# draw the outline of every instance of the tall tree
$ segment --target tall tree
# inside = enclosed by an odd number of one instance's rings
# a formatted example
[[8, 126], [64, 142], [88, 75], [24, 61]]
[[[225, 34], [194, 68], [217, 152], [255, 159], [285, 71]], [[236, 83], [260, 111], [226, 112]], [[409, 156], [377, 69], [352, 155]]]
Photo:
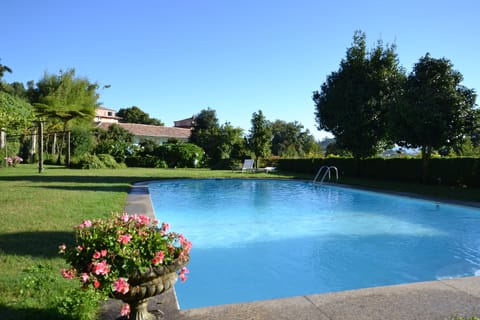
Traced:
[[159, 120], [154, 118], [150, 118], [149, 114], [145, 112], [135, 105], [129, 108], [121, 109], [117, 112], [117, 116], [122, 118], [121, 122], [128, 123], [134, 123], [152, 125], [162, 126], [165, 124]]
[[207, 162], [211, 165], [220, 158], [217, 156], [218, 150], [218, 143], [217, 138], [219, 134], [220, 128], [217, 116], [215, 110], [209, 108], [207, 109], [203, 109], [200, 113], [195, 116], [194, 128], [192, 130], [191, 135], [189, 141], [194, 144], [201, 147], [205, 152], [205, 157]]
[[220, 128], [217, 139], [218, 143], [218, 149], [219, 160], [227, 159], [231, 159], [232, 161], [244, 158], [247, 152], [245, 142], [243, 135], [243, 129], [233, 126], [228, 122], [220, 126]]
[[392, 109], [390, 129], [398, 144], [402, 146], [421, 149], [423, 166], [423, 179], [425, 183], [428, 178], [428, 163], [433, 151], [446, 147], [460, 146], [463, 142], [465, 136], [475, 131], [477, 111], [474, 107], [476, 96], [474, 90], [467, 88], [461, 84], [463, 77], [460, 72], [454, 70], [451, 62], [445, 58], [439, 59], [432, 58], [428, 52], [414, 67], [406, 82], [404, 97], [402, 103]]
[[[41, 119], [54, 122], [57, 121], [61, 123], [63, 132], [68, 132], [70, 122], [85, 122], [90, 124], [93, 120], [99, 96], [97, 92], [98, 84], [90, 82], [88, 79], [76, 77], [74, 68], [63, 72], [61, 71], [59, 75], [45, 74], [43, 79], [38, 82], [36, 88], [30, 87], [29, 94], [38, 115]], [[61, 150], [65, 140], [63, 138], [59, 149]], [[60, 162], [60, 153], [57, 161]]]
[[315, 104], [315, 113], [318, 127], [334, 134], [339, 148], [343, 148], [351, 152], [356, 159], [375, 155], [387, 141], [387, 112], [391, 106], [397, 103], [404, 77], [404, 73], [399, 64], [396, 52], [396, 47], [392, 45], [384, 47], [382, 42], [378, 41], [376, 47], [368, 52], [366, 46], [366, 35], [360, 31], [356, 31], [353, 38], [353, 45], [347, 49], [346, 58], [341, 61], [339, 70], [330, 74], [322, 85], [321, 90], [313, 92], [313, 100]]
[[225, 123], [224, 125], [220, 125], [215, 110], [209, 108], [203, 110], [195, 116], [195, 121], [193, 130], [189, 141], [199, 146], [205, 151], [205, 160], [210, 167], [220, 167], [229, 165], [228, 161], [224, 161], [226, 158], [232, 161], [238, 157], [241, 157], [244, 153], [244, 149], [243, 130], [240, 128], [235, 128], [229, 123]]
[[272, 132], [272, 126], [270, 122], [266, 118], [261, 110], [259, 110], [258, 113], [253, 113], [251, 121], [252, 126], [250, 130], [249, 134], [247, 138], [249, 148], [255, 156], [256, 167], [258, 168], [258, 161], [260, 158], [264, 158], [270, 155], [273, 135]]
[[310, 134], [309, 130], [303, 130], [304, 126], [296, 121], [294, 122], [286, 122], [281, 120], [277, 120], [272, 123], [272, 131], [273, 135], [272, 144], [272, 154], [277, 156], [290, 157], [305, 157], [319, 155], [321, 151], [321, 147], [316, 143], [314, 137]]

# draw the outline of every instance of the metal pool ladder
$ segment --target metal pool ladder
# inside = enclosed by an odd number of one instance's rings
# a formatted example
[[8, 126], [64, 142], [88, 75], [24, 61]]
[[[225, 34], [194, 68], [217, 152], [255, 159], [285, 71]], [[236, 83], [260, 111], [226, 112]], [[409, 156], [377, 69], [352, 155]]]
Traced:
[[317, 173], [313, 180], [313, 183], [316, 183], [318, 179], [322, 172], [323, 172], [323, 174], [319, 183], [322, 184], [327, 176], [328, 174], [328, 178], [330, 181], [331, 177], [331, 171], [333, 170], [335, 173], [336, 180], [338, 181], [338, 169], [334, 166], [327, 166], [325, 165], [321, 167], [320, 168]]

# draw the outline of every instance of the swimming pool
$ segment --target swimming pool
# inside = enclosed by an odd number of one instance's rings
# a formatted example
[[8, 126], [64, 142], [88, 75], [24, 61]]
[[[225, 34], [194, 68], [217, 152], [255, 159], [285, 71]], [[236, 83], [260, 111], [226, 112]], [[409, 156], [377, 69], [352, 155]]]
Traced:
[[471, 208], [333, 186], [320, 186], [301, 181], [277, 180], [206, 179], [202, 180], [172, 180], [150, 184], [149, 188], [157, 218], [170, 223], [172, 230], [184, 233], [193, 243], [189, 268], [191, 272], [186, 283], [176, 285], [176, 291], [181, 309], [353, 289], [475, 275], [480, 268], [480, 209]]

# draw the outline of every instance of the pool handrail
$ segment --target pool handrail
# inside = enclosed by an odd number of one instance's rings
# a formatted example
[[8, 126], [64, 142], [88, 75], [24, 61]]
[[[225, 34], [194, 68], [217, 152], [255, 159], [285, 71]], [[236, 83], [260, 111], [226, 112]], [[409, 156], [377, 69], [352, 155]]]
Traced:
[[338, 169], [334, 166], [330, 166], [325, 165], [321, 166], [317, 173], [312, 182], [315, 183], [316, 183], [318, 178], [323, 170], [325, 169], [325, 171], [319, 183], [322, 184], [324, 181], [327, 175], [329, 180], [331, 179], [331, 171], [334, 170], [335, 172], [337, 182], [338, 180]]

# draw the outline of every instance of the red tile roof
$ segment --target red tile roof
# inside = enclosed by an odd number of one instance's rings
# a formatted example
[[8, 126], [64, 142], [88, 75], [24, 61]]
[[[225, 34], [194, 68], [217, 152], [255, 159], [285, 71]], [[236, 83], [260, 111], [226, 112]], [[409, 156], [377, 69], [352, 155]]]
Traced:
[[[189, 129], [161, 126], [149, 125], [130, 123], [116, 123], [121, 127], [127, 130], [131, 133], [136, 136], [147, 137], [161, 137], [183, 139], [188, 139], [191, 134], [191, 130]], [[107, 123], [103, 122], [98, 125], [98, 127], [107, 130], [112, 123]]]

